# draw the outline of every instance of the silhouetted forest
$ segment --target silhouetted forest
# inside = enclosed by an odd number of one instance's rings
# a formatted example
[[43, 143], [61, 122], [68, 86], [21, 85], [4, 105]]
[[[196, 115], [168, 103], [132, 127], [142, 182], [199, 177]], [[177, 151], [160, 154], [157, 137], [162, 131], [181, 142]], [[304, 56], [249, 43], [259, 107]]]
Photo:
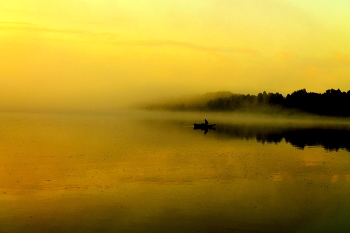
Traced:
[[[306, 89], [302, 89], [289, 94], [285, 97], [279, 93], [268, 93], [264, 92], [257, 95], [232, 94], [231, 92], [217, 92], [217, 98], [212, 92], [210, 95], [206, 94], [203, 102], [202, 103], [198, 97], [197, 100], [192, 102], [188, 101], [181, 101], [164, 104], [155, 104], [146, 106], [149, 109], [158, 109], [181, 110], [197, 110], [220, 111], [251, 110], [258, 110], [267, 107], [274, 107], [286, 110], [296, 110], [319, 115], [334, 116], [350, 116], [350, 90], [346, 92], [342, 92], [341, 90], [330, 89], [322, 93], [307, 92]], [[207, 99], [209, 95], [211, 98]]]
[[260, 105], [260, 106], [264, 105], [277, 106], [289, 109], [296, 109], [301, 111], [320, 115], [339, 116], [350, 116], [350, 91], [344, 92], [338, 89], [338, 90], [331, 89], [321, 94], [312, 92], [307, 92], [306, 89], [302, 89], [289, 94], [285, 97], [278, 93], [268, 93], [264, 92], [257, 95], [233, 95], [228, 98], [219, 98], [208, 101], [206, 104], [207, 110], [233, 110], [249, 106]]

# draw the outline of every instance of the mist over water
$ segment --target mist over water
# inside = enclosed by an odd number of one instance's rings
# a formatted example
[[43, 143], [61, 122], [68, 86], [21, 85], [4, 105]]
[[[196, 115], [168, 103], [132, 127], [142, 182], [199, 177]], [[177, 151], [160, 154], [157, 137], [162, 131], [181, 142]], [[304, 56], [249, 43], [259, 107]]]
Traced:
[[[348, 142], [341, 137], [348, 137], [349, 121], [320, 118], [270, 116], [241, 113], [232, 114], [223, 113], [136, 111], [129, 110], [106, 114], [50, 114], [0, 113], [0, 126], [2, 133], [0, 140], [0, 154], [2, 163], [0, 167], [0, 199], [2, 206], [0, 213], [0, 228], [2, 232], [36, 232], [40, 231], [61, 232], [230, 232], [234, 231], [247, 232], [345, 232], [349, 230], [347, 218], [350, 207], [348, 199], [350, 180], [349, 168], [350, 162]], [[210, 123], [217, 124], [216, 130], [203, 131], [193, 129], [193, 123], [201, 123], [206, 118]]]

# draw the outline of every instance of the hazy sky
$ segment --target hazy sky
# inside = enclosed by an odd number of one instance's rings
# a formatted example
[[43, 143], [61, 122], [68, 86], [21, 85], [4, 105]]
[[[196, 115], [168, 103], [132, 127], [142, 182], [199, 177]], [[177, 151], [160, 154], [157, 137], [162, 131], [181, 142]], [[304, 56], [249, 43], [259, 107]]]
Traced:
[[350, 88], [350, 0], [140, 0], [1, 0], [0, 5], [0, 110], [37, 109], [108, 109], [117, 107], [121, 103], [152, 98], [160, 96], [176, 96], [185, 94], [224, 91], [245, 94], [257, 94], [263, 91], [286, 94], [305, 87], [307, 91], [322, 92], [335, 87], [347, 92]]

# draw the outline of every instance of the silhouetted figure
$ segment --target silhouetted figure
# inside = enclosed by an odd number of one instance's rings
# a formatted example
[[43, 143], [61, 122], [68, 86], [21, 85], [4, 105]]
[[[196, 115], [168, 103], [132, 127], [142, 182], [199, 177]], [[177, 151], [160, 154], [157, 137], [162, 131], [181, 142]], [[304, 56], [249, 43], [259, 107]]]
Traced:
[[208, 122], [205, 118], [204, 122], [206, 122], [203, 124], [208, 125]]

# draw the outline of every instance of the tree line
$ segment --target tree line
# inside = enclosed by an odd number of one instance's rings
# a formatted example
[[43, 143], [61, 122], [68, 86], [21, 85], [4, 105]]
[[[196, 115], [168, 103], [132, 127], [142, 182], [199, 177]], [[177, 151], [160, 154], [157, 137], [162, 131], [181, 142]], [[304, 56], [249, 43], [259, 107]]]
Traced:
[[330, 89], [322, 93], [307, 92], [306, 89], [302, 89], [289, 94], [285, 97], [279, 93], [268, 93], [264, 92], [257, 95], [234, 94], [229, 97], [223, 98], [218, 98], [207, 101], [203, 107], [208, 110], [220, 111], [235, 110], [246, 108], [265, 106], [276, 106], [288, 109], [294, 109], [314, 114], [333, 116], [350, 116], [350, 90], [346, 92], [343, 92], [339, 89]]
[[294, 112], [294, 110], [320, 115], [331, 116], [350, 116], [350, 90], [346, 92], [343, 92], [339, 89], [331, 89], [327, 90], [323, 93], [307, 92], [306, 89], [301, 89], [285, 96], [279, 93], [268, 93], [265, 91], [257, 95], [243, 94], [234, 94], [230, 92], [213, 92], [191, 98], [181, 99], [143, 105], [144, 108], [152, 110], [157, 109], [163, 109], [181, 111], [191, 110], [208, 111], [234, 111], [238, 110], [259, 111], [287, 110], [288, 111]]

